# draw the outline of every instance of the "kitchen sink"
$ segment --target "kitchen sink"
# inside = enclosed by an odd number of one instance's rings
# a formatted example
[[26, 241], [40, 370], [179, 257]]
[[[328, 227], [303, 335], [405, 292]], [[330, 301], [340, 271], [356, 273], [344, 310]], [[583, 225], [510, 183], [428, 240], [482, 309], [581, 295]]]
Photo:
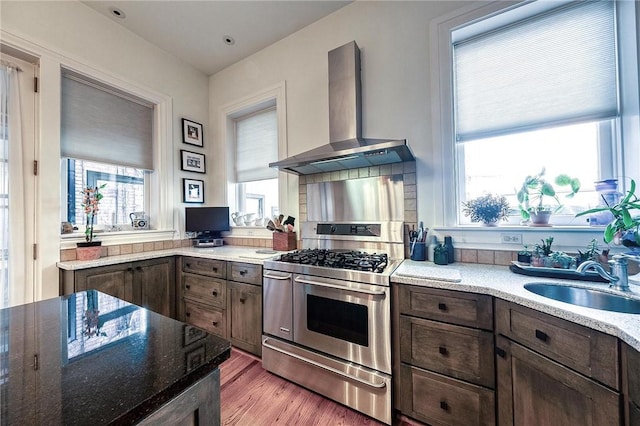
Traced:
[[535, 282], [526, 284], [524, 288], [529, 291], [544, 297], [571, 304], [585, 307], [622, 313], [640, 314], [640, 299], [637, 299], [598, 290], [553, 283]]

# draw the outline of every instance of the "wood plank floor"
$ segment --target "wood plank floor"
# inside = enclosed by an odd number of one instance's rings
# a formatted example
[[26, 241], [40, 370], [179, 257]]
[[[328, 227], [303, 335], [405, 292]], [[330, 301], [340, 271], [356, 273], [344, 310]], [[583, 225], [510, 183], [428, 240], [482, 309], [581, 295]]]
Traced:
[[263, 369], [259, 358], [234, 348], [230, 359], [221, 364], [221, 416], [223, 425], [253, 426], [268, 425], [330, 425], [334, 426], [367, 425], [383, 425], [382, 423], [342, 405], [334, 402], [271, 373]]

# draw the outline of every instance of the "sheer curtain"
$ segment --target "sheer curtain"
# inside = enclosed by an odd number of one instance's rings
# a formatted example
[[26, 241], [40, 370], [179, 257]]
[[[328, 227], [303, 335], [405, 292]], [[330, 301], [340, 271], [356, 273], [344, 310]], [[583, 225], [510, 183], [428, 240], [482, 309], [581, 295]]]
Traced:
[[22, 127], [20, 97], [20, 88], [18, 80], [19, 67], [3, 62], [0, 66], [0, 141], [2, 145], [0, 149], [0, 226], [2, 230], [0, 237], [0, 248], [1, 252], [0, 265], [0, 307], [12, 306], [33, 301], [33, 286], [28, 281], [27, 273], [26, 246], [24, 235], [26, 227], [24, 214], [25, 210], [25, 195], [24, 185], [25, 179], [23, 163], [23, 152], [25, 148], [22, 142]]

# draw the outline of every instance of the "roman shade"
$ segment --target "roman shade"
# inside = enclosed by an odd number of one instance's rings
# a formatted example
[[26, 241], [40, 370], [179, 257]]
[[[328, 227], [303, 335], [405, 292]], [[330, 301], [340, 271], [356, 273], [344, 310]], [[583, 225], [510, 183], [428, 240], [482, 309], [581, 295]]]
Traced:
[[235, 124], [236, 134], [235, 171], [236, 183], [240, 183], [277, 178], [278, 174], [277, 170], [270, 168], [268, 163], [278, 161], [277, 113], [276, 108], [270, 108], [236, 119]]
[[612, 118], [619, 114], [618, 97], [614, 1], [591, 1], [573, 3], [453, 44], [455, 134], [457, 142], [523, 131], [535, 128]]
[[61, 125], [61, 153], [62, 157], [99, 162], [148, 170], [153, 170], [153, 106], [145, 101], [68, 72], [64, 72], [62, 80]]

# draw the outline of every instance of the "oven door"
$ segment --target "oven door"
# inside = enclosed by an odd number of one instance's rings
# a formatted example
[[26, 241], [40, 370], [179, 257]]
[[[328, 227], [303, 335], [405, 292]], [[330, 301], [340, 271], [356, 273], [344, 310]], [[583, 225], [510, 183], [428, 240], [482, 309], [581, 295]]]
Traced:
[[346, 281], [303, 275], [296, 275], [293, 282], [294, 342], [319, 351], [383, 372], [391, 374], [390, 301], [390, 288]]

